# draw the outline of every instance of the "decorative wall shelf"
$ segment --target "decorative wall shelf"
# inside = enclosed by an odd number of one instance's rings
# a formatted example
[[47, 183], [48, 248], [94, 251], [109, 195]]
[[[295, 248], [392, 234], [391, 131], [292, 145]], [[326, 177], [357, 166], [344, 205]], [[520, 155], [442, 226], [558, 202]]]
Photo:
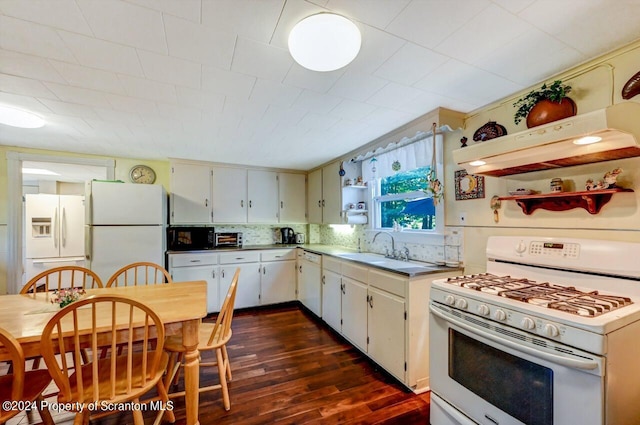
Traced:
[[609, 202], [613, 194], [624, 192], [633, 192], [633, 189], [612, 188], [614, 189], [606, 189], [590, 191], [549, 193], [545, 194], [523, 195], [500, 197], [499, 200], [514, 200], [521, 208], [525, 215], [529, 215], [537, 209], [543, 209], [551, 211], [563, 211], [578, 208], [583, 208], [591, 214], [598, 214], [602, 207]]

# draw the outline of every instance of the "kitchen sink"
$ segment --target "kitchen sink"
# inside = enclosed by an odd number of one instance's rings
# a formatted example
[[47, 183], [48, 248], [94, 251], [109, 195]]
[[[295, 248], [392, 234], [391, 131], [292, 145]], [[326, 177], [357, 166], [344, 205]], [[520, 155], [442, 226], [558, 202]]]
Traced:
[[425, 271], [438, 269], [438, 267], [429, 265], [423, 263], [408, 261], [404, 261], [387, 258], [381, 254], [369, 253], [345, 253], [336, 255], [339, 257], [388, 269], [397, 270], [406, 270], [408, 269]]

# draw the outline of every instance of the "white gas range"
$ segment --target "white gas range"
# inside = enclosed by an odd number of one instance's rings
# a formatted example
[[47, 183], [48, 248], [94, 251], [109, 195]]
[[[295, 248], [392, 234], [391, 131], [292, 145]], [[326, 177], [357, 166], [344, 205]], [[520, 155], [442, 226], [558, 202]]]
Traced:
[[430, 294], [430, 363], [432, 396], [431, 425], [471, 424], [592, 425], [640, 424], [640, 358], [636, 355], [640, 350], [640, 244], [606, 241], [528, 237], [491, 237], [487, 246], [487, 273], [434, 281]]

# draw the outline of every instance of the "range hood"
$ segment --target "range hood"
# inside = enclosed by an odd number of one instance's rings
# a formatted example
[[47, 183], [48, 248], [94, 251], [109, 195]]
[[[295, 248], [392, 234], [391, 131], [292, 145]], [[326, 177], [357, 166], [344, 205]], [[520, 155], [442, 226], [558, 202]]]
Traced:
[[[590, 163], [640, 156], [640, 104], [633, 102], [625, 102], [599, 110], [579, 115], [517, 133], [504, 136], [453, 151], [453, 159], [460, 166], [465, 168], [469, 174], [495, 176], [504, 176]], [[589, 144], [577, 144], [573, 142], [587, 136], [595, 136], [603, 138], [600, 142]], [[481, 160], [484, 165], [470, 165]]]

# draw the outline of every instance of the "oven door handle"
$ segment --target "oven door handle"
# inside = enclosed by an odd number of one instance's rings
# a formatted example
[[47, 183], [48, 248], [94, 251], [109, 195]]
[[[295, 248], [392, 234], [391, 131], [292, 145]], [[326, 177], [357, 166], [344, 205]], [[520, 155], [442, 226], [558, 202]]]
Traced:
[[511, 341], [481, 330], [448, 316], [441, 312], [436, 310], [433, 306], [430, 306], [431, 313], [440, 318], [472, 333], [516, 350], [550, 362], [577, 369], [588, 370], [595, 370], [599, 364], [595, 361], [583, 361], [569, 358], [541, 351], [515, 343]]

